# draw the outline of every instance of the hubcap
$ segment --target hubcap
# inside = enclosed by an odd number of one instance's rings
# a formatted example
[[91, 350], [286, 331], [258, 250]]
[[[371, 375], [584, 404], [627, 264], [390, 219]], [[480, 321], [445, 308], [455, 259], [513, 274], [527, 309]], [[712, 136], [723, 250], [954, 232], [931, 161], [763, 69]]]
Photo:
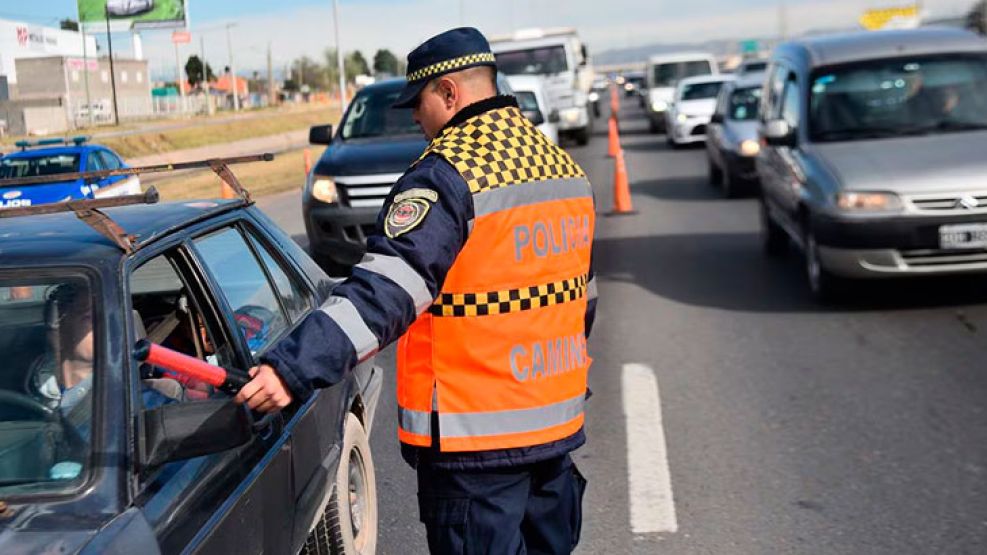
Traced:
[[349, 476], [349, 505], [351, 525], [355, 544], [358, 550], [362, 550], [366, 539], [360, 535], [366, 516], [366, 484], [363, 469], [363, 461], [362, 457], [357, 449], [353, 449], [350, 456], [348, 472]]

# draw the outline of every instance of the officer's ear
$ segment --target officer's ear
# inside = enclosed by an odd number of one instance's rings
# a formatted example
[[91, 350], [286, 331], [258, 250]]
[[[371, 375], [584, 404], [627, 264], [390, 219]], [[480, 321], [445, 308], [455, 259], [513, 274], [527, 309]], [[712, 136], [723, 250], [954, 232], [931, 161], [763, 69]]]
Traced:
[[440, 77], [436, 85], [435, 93], [441, 98], [443, 103], [447, 109], [451, 109], [455, 107], [457, 101], [459, 96], [459, 89], [457, 84], [453, 79], [443, 76], [445, 77]]

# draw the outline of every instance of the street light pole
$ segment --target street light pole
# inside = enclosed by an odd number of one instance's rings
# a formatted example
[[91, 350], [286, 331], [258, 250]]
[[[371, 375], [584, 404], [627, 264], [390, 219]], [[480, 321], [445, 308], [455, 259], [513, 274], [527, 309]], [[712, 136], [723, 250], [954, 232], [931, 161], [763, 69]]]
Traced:
[[229, 58], [230, 74], [232, 86], [234, 111], [238, 112], [240, 109], [239, 94], [235, 68], [233, 51], [232, 47], [230, 29], [236, 25], [236, 23], [226, 23], [226, 35], [228, 46]]
[[333, 15], [336, 40], [336, 52], [338, 71], [340, 106], [341, 113], [345, 110], [346, 102], [345, 72], [340, 38], [339, 27], [338, 0], [333, 0]]
[[113, 58], [113, 53], [109, 11], [108, 10], [108, 6], [106, 6], [104, 12], [106, 23], [108, 49], [108, 53], [110, 68], [111, 85], [114, 115], [114, 125], [119, 125], [119, 115], [116, 90], [115, 77], [115, 72]]

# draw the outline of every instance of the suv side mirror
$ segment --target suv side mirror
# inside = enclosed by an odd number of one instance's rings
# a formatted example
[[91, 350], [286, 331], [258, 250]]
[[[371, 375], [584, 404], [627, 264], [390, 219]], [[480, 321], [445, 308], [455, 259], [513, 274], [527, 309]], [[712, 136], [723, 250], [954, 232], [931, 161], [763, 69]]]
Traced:
[[537, 126], [545, 123], [545, 118], [540, 109], [535, 109], [529, 110], [523, 110], [522, 113], [533, 125]]
[[720, 124], [724, 123], [725, 119], [723, 114], [718, 112], [712, 115], [711, 119], [711, 123]]
[[333, 134], [333, 127], [330, 123], [329, 125], [310, 126], [309, 139], [310, 144], [328, 145], [332, 142]]
[[773, 146], [778, 146], [795, 147], [797, 143], [795, 131], [784, 119], [774, 119], [766, 122], [763, 126], [761, 132], [767, 144]]
[[211, 399], [200, 401], [168, 404], [144, 411], [142, 462], [145, 468], [156, 468], [166, 463], [224, 451], [244, 445], [253, 438], [253, 428], [248, 410], [228, 399]]

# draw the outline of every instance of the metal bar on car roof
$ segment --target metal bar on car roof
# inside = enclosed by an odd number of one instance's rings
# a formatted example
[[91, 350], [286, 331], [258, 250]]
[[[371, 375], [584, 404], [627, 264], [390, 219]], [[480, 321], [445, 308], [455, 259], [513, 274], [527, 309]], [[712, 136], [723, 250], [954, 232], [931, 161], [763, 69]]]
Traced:
[[218, 173], [217, 167], [235, 164], [274, 160], [274, 156], [271, 152], [262, 154], [213, 159], [129, 168], [124, 168], [86, 172], [63, 173], [44, 176], [36, 176], [6, 179], [0, 179], [0, 187], [62, 182], [80, 179], [101, 179], [106, 177], [125, 176], [193, 169], [212, 169]]
[[107, 208], [139, 204], [153, 204], [158, 202], [159, 194], [155, 187], [151, 186], [147, 191], [141, 194], [94, 199], [87, 199], [39, 205], [0, 209], [0, 218], [7, 218], [34, 215], [49, 214], [72, 211], [77, 212], [96, 209]]

